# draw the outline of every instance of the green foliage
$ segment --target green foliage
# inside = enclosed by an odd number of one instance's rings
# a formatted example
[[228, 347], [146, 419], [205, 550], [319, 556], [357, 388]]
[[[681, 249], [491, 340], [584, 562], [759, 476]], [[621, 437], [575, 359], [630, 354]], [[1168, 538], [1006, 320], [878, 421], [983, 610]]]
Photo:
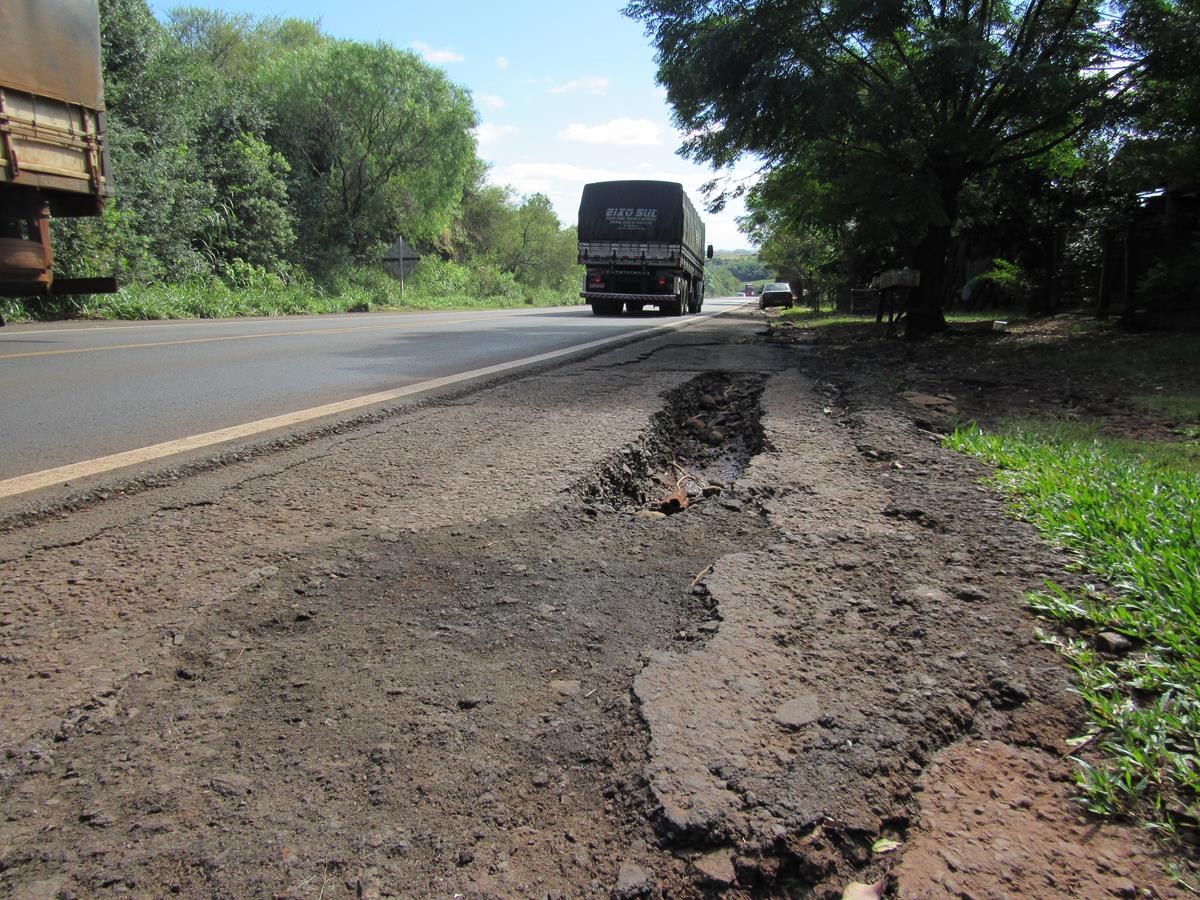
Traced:
[[319, 283], [300, 276], [285, 281], [281, 276], [236, 259], [225, 267], [222, 277], [200, 276], [176, 283], [129, 283], [116, 294], [63, 298], [50, 308], [35, 301], [3, 300], [0, 309], [9, 320], [54, 319], [68, 316], [101, 319], [167, 319], [361, 312], [376, 310], [484, 308], [523, 306], [556, 306], [578, 304], [577, 286], [567, 291], [518, 284], [511, 274], [492, 267], [478, 265], [464, 266], [433, 257], [422, 262], [419, 276], [401, 288], [400, 281], [376, 266], [346, 266], [325, 274]]
[[705, 287], [707, 296], [727, 296], [741, 293], [746, 283], [774, 280], [775, 270], [763, 262], [759, 255], [742, 253], [718, 253], [705, 266]]
[[705, 266], [705, 290], [706, 296], [730, 296], [740, 293], [744, 284], [730, 269], [714, 259]]
[[[159, 24], [146, 0], [100, 0], [102, 44], [116, 198], [99, 218], [53, 222], [58, 271], [66, 276], [116, 275], [126, 289], [114, 297], [10, 305], [12, 317], [83, 315], [154, 317], [240, 315], [435, 304], [439, 306], [576, 302], [579, 280], [574, 229], [562, 227], [545, 196], [517, 197], [511, 189], [486, 184], [486, 167], [475, 156], [475, 111], [468, 93], [416, 57], [389, 45], [332, 40], [312, 21], [236, 15], [195, 7], [175, 9]], [[400, 283], [374, 264], [399, 233], [425, 254], [420, 273], [401, 297]]]
[[230, 262], [241, 260], [271, 271], [285, 271], [296, 240], [294, 215], [289, 203], [287, 178], [291, 169], [284, 158], [260, 138], [252, 134], [243, 134], [222, 145], [216, 170], [217, 177], [218, 211], [205, 238], [208, 248], [222, 260]]
[[346, 258], [362, 261], [371, 259], [400, 232], [414, 242], [431, 240], [449, 224], [450, 217], [465, 188], [473, 166], [475, 145], [471, 129], [478, 123], [469, 95], [414, 55], [382, 43], [371, 45], [342, 41], [331, 41], [287, 55], [272, 76], [275, 125], [272, 136], [291, 164], [294, 177], [292, 195], [300, 224], [301, 247], [306, 256], [328, 262]]
[[1134, 640], [1136, 650], [1115, 660], [1098, 654], [1086, 641], [1052, 638], [1078, 669], [1081, 694], [1088, 703], [1097, 740], [1109, 756], [1103, 765], [1083, 766], [1079, 780], [1095, 812], [1136, 816], [1167, 831], [1200, 825], [1200, 774], [1194, 762], [1200, 734], [1200, 471], [1153, 462], [1144, 453], [1027, 428], [995, 436], [967, 427], [947, 438], [948, 446], [977, 456], [997, 467], [996, 482], [1044, 536], [1074, 553], [1080, 568], [1103, 580], [1112, 590], [1068, 591], [1053, 583], [1030, 599], [1037, 611], [1087, 632], [1116, 631]]
[[1024, 298], [1030, 287], [1028, 276], [1017, 263], [997, 258], [992, 260], [992, 267], [976, 276], [968, 283], [973, 286], [981, 286], [991, 289], [990, 294], [1004, 307], [1010, 303]]

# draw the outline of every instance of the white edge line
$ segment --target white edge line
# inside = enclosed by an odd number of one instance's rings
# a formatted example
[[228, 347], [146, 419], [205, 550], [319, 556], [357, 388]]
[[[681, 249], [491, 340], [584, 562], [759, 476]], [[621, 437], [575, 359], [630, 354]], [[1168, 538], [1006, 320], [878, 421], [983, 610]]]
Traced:
[[403, 387], [370, 394], [144, 447], [15, 477], [0, 481], [0, 500], [22, 494], [109, 472], [132, 465], [141, 464], [286, 427], [445, 387], [462, 382], [536, 364], [609, 344], [626, 341], [638, 335], [699, 322], [741, 308], [736, 306], [699, 316], [678, 319], [637, 332], [628, 332], [524, 358], [421, 382]]

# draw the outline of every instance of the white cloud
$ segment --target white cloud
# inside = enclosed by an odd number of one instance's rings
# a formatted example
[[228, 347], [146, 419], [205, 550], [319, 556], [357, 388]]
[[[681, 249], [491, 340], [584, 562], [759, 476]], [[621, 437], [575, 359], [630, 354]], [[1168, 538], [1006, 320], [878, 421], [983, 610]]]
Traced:
[[465, 57], [449, 48], [435, 48], [423, 42], [414, 41], [410, 46], [420, 54], [428, 62], [434, 64], [442, 64], [460, 62], [464, 61]]
[[[633, 173], [628, 170], [613, 170], [553, 162], [519, 162], [489, 170], [488, 179], [490, 183], [502, 186], [511, 186], [520, 194], [542, 193], [550, 198], [561, 221], [568, 224], [575, 223], [583, 186], [590, 182], [628, 179]], [[712, 214], [700, 209], [707, 228], [706, 241], [724, 249], [746, 248], [749, 242], [737, 229], [735, 218], [745, 212], [743, 202], [739, 199], [731, 202], [721, 214]], [[641, 166], [637, 166], [637, 177], [653, 180], [680, 182], [696, 204], [701, 207], [704, 200], [699, 187], [712, 175], [697, 168], [674, 162], [666, 167], [647, 171]]]
[[577, 91], [584, 91], [601, 96], [607, 92], [609, 85], [609, 78], [588, 75], [559, 85], [552, 86], [549, 91], [555, 94], [562, 94]]
[[650, 120], [640, 119], [619, 118], [599, 125], [589, 126], [579, 123], [571, 123], [557, 135], [561, 140], [594, 144], [602, 144], [628, 146], [648, 146], [661, 144], [661, 128]]
[[495, 143], [507, 137], [519, 133], [519, 128], [512, 125], [499, 125], [487, 123], [478, 126], [475, 130], [477, 141], [482, 145]]
[[503, 70], [508, 69], [509, 65], [509, 61], [505, 56], [501, 56], [496, 58], [495, 62], [498, 68]]
[[501, 109], [505, 107], [505, 102], [502, 97], [488, 94], [481, 93], [474, 95], [481, 106], [495, 110]]

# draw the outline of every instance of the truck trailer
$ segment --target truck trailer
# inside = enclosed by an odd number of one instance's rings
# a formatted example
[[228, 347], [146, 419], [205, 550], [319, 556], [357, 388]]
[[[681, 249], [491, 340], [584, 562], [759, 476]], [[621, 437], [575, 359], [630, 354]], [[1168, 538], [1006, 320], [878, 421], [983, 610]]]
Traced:
[[579, 212], [578, 237], [578, 262], [587, 268], [581, 297], [588, 301], [595, 315], [616, 315], [625, 310], [636, 315], [648, 306], [657, 307], [662, 314], [676, 316], [701, 310], [704, 294], [704, 262], [714, 254], [711, 245], [705, 249], [705, 231], [703, 222], [680, 184], [660, 181], [632, 180], [590, 183], [584, 187]]
[[0, 296], [42, 296], [56, 294], [113, 292], [117, 287], [114, 278], [56, 279], [50, 233], [50, 217], [99, 216], [111, 188], [101, 70], [100, 27], [97, 0], [0, 0]]

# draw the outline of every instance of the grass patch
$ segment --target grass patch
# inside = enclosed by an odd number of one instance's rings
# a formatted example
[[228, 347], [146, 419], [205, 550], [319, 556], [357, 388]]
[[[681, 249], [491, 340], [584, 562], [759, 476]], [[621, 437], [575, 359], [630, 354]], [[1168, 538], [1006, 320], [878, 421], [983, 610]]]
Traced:
[[947, 445], [996, 465], [995, 482], [1047, 539], [1073, 552], [1079, 569], [1113, 586], [1110, 590], [1069, 591], [1054, 583], [1029, 598], [1036, 611], [1091, 635], [1107, 630], [1123, 634], [1133, 642], [1134, 650], [1116, 659], [1098, 652], [1087, 638], [1051, 637], [1079, 673], [1079, 692], [1088, 704], [1097, 742], [1107, 755], [1103, 764], [1081, 764], [1078, 780], [1092, 811], [1134, 817], [1171, 834], [1200, 826], [1200, 521], [1200, 474], [1118, 444], [1026, 427], [991, 435], [968, 426], [946, 438]]
[[867, 322], [866, 317], [849, 315], [828, 311], [796, 308], [784, 309], [779, 314], [780, 321], [808, 328], [818, 328], [839, 325], [861, 325]]
[[[875, 311], [864, 314], [854, 315], [839, 313], [835, 311], [797, 308], [785, 309], [780, 313], [780, 320], [799, 326], [815, 328], [839, 325], [875, 325]], [[998, 319], [1013, 322], [1017, 319], [1006, 312], [988, 311], [947, 311], [945, 315], [946, 321], [952, 324], [962, 323], [990, 322]]]
[[[1148, 410], [1159, 413], [1168, 419], [1183, 423], [1200, 423], [1200, 395], [1162, 395], [1140, 396], [1132, 398], [1135, 403]], [[1199, 357], [1193, 357], [1192, 364]]]

